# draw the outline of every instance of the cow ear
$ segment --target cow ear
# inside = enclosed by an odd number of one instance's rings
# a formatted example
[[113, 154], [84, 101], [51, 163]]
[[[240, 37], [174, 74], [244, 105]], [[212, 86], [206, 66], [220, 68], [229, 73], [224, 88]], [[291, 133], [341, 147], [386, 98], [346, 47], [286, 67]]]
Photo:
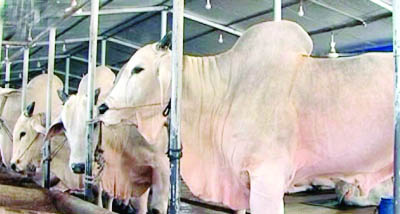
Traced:
[[172, 33], [171, 31], [169, 32], [158, 42], [156, 48], [157, 46], [157, 50], [164, 50], [168, 48], [171, 49], [172, 44], [171, 39], [172, 41]]
[[43, 122], [43, 117], [45, 120], [45, 116], [44, 114], [40, 114], [38, 118], [34, 118], [31, 122], [31, 125], [36, 132], [44, 135], [46, 134], [46, 129], [43, 124], [46, 122], [44, 120]]
[[96, 100], [94, 100], [95, 106], [97, 104], [98, 100], [101, 90], [102, 89], [98, 88], [95, 90], [95, 95], [94, 99]]
[[30, 103], [25, 109], [24, 114], [26, 117], [31, 117], [33, 113], [35, 106], [35, 102]]
[[55, 120], [55, 121], [51, 126], [47, 132], [45, 138], [45, 140], [48, 140], [57, 135], [61, 135], [64, 131], [64, 127], [63, 123], [61, 119], [61, 117], [60, 117]]
[[65, 93], [63, 89], [58, 89], [57, 92], [59, 97], [63, 104], [65, 104], [65, 103], [68, 99], [68, 94]]

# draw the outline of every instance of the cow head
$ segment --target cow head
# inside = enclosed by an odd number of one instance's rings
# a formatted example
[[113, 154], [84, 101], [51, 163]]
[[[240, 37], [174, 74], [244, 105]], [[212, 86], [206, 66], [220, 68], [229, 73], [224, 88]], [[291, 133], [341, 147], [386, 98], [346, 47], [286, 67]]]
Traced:
[[[60, 117], [54, 122], [48, 131], [46, 138], [50, 138], [56, 135], [64, 133], [67, 138], [71, 151], [69, 160], [69, 164], [71, 169], [74, 173], [80, 174], [84, 173], [85, 169], [86, 151], [86, 127], [87, 113], [86, 109], [87, 105], [87, 96], [84, 94], [77, 95], [72, 95], [66, 100], [64, 105], [62, 109]], [[96, 148], [96, 145], [98, 137], [98, 129], [95, 129], [94, 136], [94, 142], [93, 149]], [[100, 89], [96, 89], [95, 96], [95, 100], [97, 103], [97, 99], [100, 93]], [[94, 115], [97, 115], [97, 108], [94, 108]]]
[[[158, 109], [153, 113], [161, 115], [161, 113], [167, 103], [169, 97], [170, 77], [171, 68], [169, 47], [170, 45], [171, 34], [169, 34], [160, 41], [156, 43], [147, 45], [137, 51], [123, 67], [119, 73], [114, 86], [103, 104], [99, 108], [100, 114], [104, 114], [99, 118], [107, 124], [117, 124], [133, 118], [140, 120], [144, 117], [148, 118], [154, 116], [148, 114], [138, 119], [138, 114], [132, 115], [133, 112], [147, 109], [144, 106], [156, 105]], [[135, 124], [139, 126], [139, 131], [143, 134], [141, 124]], [[146, 140], [150, 140], [147, 136]]]
[[35, 106], [35, 102], [33, 102], [27, 106], [25, 110], [18, 119], [14, 128], [13, 135], [13, 152], [11, 162], [11, 168], [16, 171], [21, 172], [32, 172], [41, 165], [41, 150], [43, 146], [43, 138], [46, 131], [45, 126], [45, 113], [33, 114]]

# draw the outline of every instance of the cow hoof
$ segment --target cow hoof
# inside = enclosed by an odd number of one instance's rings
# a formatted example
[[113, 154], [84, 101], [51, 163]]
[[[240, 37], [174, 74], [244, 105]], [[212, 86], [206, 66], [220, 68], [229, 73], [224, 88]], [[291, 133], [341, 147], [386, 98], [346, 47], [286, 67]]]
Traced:
[[151, 212], [151, 214], [161, 214], [161, 212], [157, 209], [152, 209]]

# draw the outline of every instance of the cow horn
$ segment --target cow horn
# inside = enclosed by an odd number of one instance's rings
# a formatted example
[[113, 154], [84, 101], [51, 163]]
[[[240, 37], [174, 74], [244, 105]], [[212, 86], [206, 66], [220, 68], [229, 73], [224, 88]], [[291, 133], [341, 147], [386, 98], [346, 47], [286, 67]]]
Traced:
[[98, 87], [95, 91], [95, 95], [94, 100], [95, 98], [94, 102], [96, 106], [101, 90], [100, 87], [99, 89]]
[[68, 99], [68, 94], [63, 91], [65, 90], [61, 89], [58, 89], [57, 92], [60, 99], [63, 103], [64, 105], [65, 103]]
[[33, 113], [35, 106], [35, 102], [33, 102], [27, 106], [25, 110], [24, 115], [27, 117], [31, 117]]
[[171, 39], [172, 41], [172, 33], [171, 31], [169, 32], [158, 42], [157, 47], [159, 49], [164, 49], [168, 48], [170, 49], [172, 44]]

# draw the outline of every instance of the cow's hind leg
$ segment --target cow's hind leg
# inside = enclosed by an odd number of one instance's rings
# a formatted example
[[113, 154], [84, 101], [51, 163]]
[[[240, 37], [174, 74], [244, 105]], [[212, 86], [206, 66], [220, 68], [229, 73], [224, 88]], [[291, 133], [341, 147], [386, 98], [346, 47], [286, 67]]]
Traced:
[[283, 203], [284, 190], [285, 176], [281, 169], [282, 165], [270, 164], [272, 165], [265, 166], [253, 172], [249, 171], [250, 177], [250, 183], [251, 187], [250, 194], [250, 210], [252, 214], [284, 214], [284, 201]]
[[145, 192], [140, 197], [131, 199], [131, 203], [137, 212], [137, 214], [146, 214], [148, 209], [147, 210], [147, 205], [148, 199], [150, 188]]

